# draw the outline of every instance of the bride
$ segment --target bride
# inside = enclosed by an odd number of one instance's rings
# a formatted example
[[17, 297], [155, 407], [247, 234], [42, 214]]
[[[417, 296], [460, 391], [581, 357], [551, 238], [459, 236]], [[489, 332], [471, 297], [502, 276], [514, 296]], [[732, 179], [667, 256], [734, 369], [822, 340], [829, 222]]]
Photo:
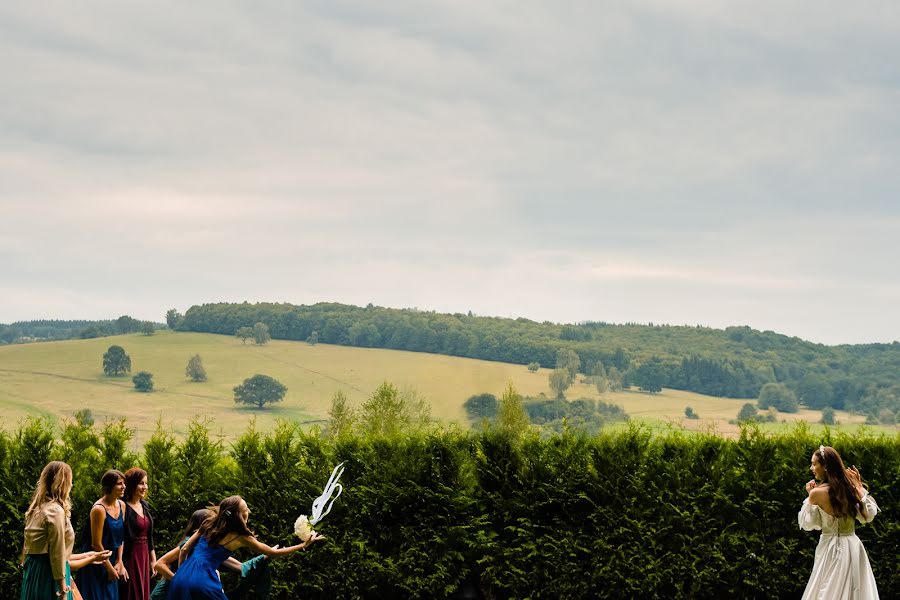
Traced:
[[840, 599], [869, 600], [878, 598], [877, 587], [865, 549], [855, 533], [854, 519], [864, 523], [871, 522], [880, 509], [864, 487], [858, 470], [854, 467], [847, 469], [837, 451], [829, 446], [821, 446], [812, 455], [811, 470], [815, 478], [806, 484], [808, 494], [798, 515], [799, 526], [806, 531], [822, 530], [816, 551], [812, 573], [802, 599]]

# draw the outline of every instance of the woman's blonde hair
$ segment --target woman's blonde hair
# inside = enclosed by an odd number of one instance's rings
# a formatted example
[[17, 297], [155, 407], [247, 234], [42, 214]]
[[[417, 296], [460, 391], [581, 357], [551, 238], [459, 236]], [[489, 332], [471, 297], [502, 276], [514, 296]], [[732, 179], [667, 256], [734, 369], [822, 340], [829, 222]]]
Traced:
[[39, 510], [46, 502], [57, 502], [65, 509], [66, 515], [70, 515], [71, 509], [70, 492], [72, 487], [73, 477], [71, 468], [67, 463], [59, 461], [52, 461], [45, 466], [37, 482], [35, 491], [30, 504], [26, 512], [26, 518], [32, 514], [35, 510]]

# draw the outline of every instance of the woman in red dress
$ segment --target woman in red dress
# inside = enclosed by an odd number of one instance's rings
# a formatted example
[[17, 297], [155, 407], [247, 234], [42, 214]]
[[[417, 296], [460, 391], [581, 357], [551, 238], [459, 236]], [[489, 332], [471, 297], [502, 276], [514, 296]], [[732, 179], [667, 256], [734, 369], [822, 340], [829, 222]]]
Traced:
[[125, 488], [124, 497], [126, 509], [125, 514], [123, 564], [129, 575], [127, 580], [120, 583], [120, 599], [125, 600], [148, 600], [150, 596], [150, 581], [156, 559], [153, 541], [153, 518], [145, 498], [148, 487], [146, 470], [134, 467], [125, 472]]

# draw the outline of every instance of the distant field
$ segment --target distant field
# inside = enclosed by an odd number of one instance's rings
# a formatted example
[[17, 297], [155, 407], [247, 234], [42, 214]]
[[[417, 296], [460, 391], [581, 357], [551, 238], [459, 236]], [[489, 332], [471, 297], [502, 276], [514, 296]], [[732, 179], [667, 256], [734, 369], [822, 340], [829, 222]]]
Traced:
[[[185, 432], [188, 421], [197, 416], [213, 419], [213, 430], [229, 440], [244, 430], [250, 418], [256, 417], [259, 429], [267, 430], [278, 417], [311, 423], [326, 419], [333, 393], [342, 389], [354, 405], [362, 402], [386, 379], [401, 388], [414, 388], [430, 402], [433, 416], [445, 422], [466, 423], [462, 404], [472, 394], [488, 392], [500, 395], [508, 380], [524, 395], [550, 394], [546, 369], [531, 374], [524, 366], [422, 353], [348, 347], [275, 340], [262, 347], [244, 344], [230, 336], [162, 331], [153, 336], [136, 335], [7, 346], [0, 347], [0, 407], [4, 429], [12, 429], [21, 418], [30, 415], [64, 419], [83, 407], [91, 409], [96, 419], [125, 417], [137, 431], [137, 443], [143, 442], [153, 430], [158, 419], [178, 433]], [[625, 392], [603, 394], [602, 400], [622, 405], [633, 418], [646, 419], [654, 428], [672, 423], [694, 429], [710, 429], [729, 436], [738, 429], [728, 424], [746, 400], [725, 399], [666, 389], [660, 394]], [[273, 376], [289, 388], [284, 402], [260, 410], [234, 405], [232, 388], [255, 372]], [[130, 377], [107, 378], [102, 371], [102, 353], [113, 343], [123, 346], [132, 359], [133, 373], [142, 370], [153, 372], [156, 391], [147, 395], [134, 391]], [[183, 373], [191, 355], [200, 353], [210, 381], [192, 384]], [[599, 397], [592, 386], [577, 382], [567, 393], [568, 398]], [[803, 411], [792, 415], [779, 415], [789, 421], [818, 421], [818, 411]], [[838, 412], [840, 423], [860, 423], [864, 418]], [[690, 405], [702, 419], [691, 421], [684, 419], [684, 407]]]

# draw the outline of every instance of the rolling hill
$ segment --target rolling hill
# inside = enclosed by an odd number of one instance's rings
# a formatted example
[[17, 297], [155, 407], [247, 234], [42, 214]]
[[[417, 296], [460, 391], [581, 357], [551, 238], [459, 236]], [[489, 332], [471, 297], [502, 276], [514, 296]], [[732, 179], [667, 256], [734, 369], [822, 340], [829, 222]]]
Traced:
[[[325, 422], [334, 392], [343, 390], [353, 405], [360, 405], [379, 384], [387, 380], [402, 388], [413, 388], [430, 402], [433, 417], [447, 423], [467, 424], [462, 403], [473, 394], [489, 392], [499, 396], [508, 380], [524, 395], [549, 394], [547, 369], [532, 373], [520, 365], [426, 353], [274, 340], [263, 346], [245, 345], [232, 336], [184, 332], [161, 331], [151, 337], [137, 334], [92, 339], [0, 346], [0, 408], [7, 431], [25, 416], [46, 416], [54, 420], [71, 417], [75, 411], [88, 407], [98, 421], [125, 417], [136, 430], [136, 443], [144, 442], [158, 421], [182, 434], [193, 417], [211, 419], [213, 431], [229, 440], [242, 431], [253, 417], [260, 429], [269, 429], [278, 417], [310, 424]], [[734, 417], [745, 400], [723, 398], [667, 389], [658, 395], [633, 392], [604, 393], [602, 400], [622, 405], [633, 418], [646, 419], [655, 424], [673, 422], [696, 428], [713, 428], [727, 434], [735, 429], [726, 422]], [[270, 374], [289, 388], [284, 402], [260, 410], [234, 405], [232, 388], [254, 373]], [[102, 354], [112, 343], [123, 346], [132, 359], [132, 372], [143, 370], [153, 373], [156, 392], [144, 394], [134, 391], [130, 377], [106, 377], [101, 368]], [[200, 354], [209, 377], [206, 383], [193, 383], [185, 377], [185, 367], [192, 354]], [[568, 390], [567, 398], [598, 397], [594, 387], [580, 381]], [[817, 411], [803, 410], [784, 419], [815, 422], [821, 414]], [[699, 421], [684, 421], [683, 414], [688, 404], [702, 417]], [[859, 422], [863, 418], [839, 412], [840, 422]]]

